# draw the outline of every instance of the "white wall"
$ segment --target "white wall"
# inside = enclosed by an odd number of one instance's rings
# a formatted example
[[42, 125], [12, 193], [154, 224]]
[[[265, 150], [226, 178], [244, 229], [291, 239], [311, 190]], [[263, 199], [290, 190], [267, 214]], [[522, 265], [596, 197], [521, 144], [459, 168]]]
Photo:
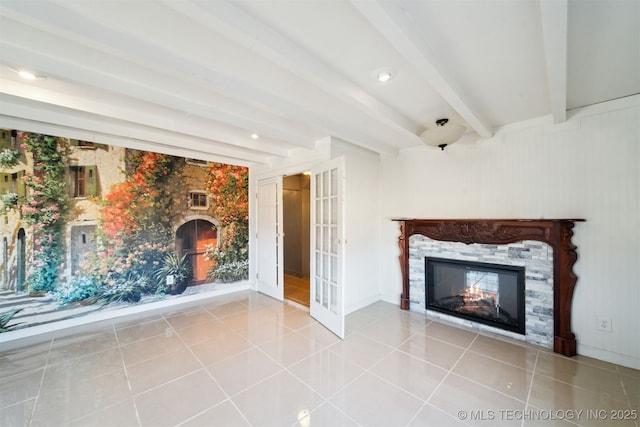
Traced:
[[[572, 326], [578, 342], [578, 353], [631, 367], [640, 368], [640, 145], [640, 95], [571, 112], [567, 123], [554, 125], [543, 119], [502, 128], [491, 140], [476, 141], [464, 140], [441, 151], [422, 146], [402, 151], [397, 157], [382, 158], [381, 284], [384, 299], [397, 304], [401, 290], [397, 240], [399, 229], [390, 219], [399, 217], [434, 218], [584, 218], [587, 222], [576, 224], [573, 241], [578, 247], [578, 261], [574, 269], [579, 277], [573, 300]], [[597, 331], [596, 324], [597, 316], [612, 318], [613, 332]]]
[[378, 267], [380, 263], [380, 159], [379, 155], [335, 139], [332, 144], [331, 157], [335, 158], [344, 156], [345, 160], [345, 189], [344, 206], [345, 222], [344, 226], [345, 242], [343, 246], [345, 253], [344, 291], [345, 303], [345, 312], [349, 313], [379, 300], [381, 293]]

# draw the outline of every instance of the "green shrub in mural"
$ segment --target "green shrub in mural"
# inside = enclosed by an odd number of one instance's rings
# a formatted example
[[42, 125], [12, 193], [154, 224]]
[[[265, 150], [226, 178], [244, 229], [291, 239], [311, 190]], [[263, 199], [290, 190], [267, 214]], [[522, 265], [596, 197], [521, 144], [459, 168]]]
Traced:
[[0, 212], [3, 213], [7, 212], [10, 209], [16, 208], [18, 206], [19, 198], [18, 194], [14, 192], [8, 192], [1, 195], [1, 201]]
[[20, 323], [8, 324], [16, 314], [23, 310], [21, 307], [20, 309], [16, 309], [5, 312], [0, 313], [0, 333], [7, 332], [15, 328], [20, 325]]
[[238, 261], [221, 264], [216, 266], [216, 268], [212, 269], [210, 273], [210, 277], [211, 279], [221, 283], [232, 282], [239, 280], [245, 280], [248, 278], [249, 268], [249, 264], [248, 259], [244, 261]]
[[33, 239], [33, 249], [32, 262], [27, 277], [28, 288], [32, 291], [51, 291], [55, 288], [58, 276], [58, 271], [64, 256], [63, 240], [68, 199], [65, 180], [64, 144], [56, 137], [32, 133], [22, 134], [22, 148], [33, 156], [33, 173], [25, 174], [23, 178], [26, 185], [30, 190], [26, 200], [22, 207], [24, 222], [32, 227]]
[[74, 302], [78, 302], [86, 300], [95, 296], [101, 291], [102, 287], [101, 285], [97, 283], [93, 277], [83, 276], [75, 276], [70, 280], [57, 286], [53, 294], [56, 301], [61, 305], [66, 305]]
[[10, 149], [11, 148], [6, 148], [0, 151], [0, 169], [7, 169], [15, 166], [19, 164], [19, 160], [20, 154], [18, 151]]
[[109, 285], [101, 288], [99, 292], [88, 300], [89, 303], [100, 303], [104, 305], [112, 303], [135, 303], [139, 302], [143, 294], [148, 293], [153, 286], [150, 282], [149, 276], [140, 276], [135, 273], [128, 273], [110, 281]]

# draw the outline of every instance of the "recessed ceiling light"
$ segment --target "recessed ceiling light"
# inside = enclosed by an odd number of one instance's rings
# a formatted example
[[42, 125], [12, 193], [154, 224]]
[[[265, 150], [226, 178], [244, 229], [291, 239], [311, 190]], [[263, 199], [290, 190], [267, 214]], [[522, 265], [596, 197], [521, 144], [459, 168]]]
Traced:
[[27, 80], [34, 80], [38, 77], [35, 74], [27, 70], [19, 70], [17, 71], [19, 76]]
[[251, 138], [255, 140], [259, 139], [259, 135], [256, 133], [252, 133], [250, 136]]
[[382, 71], [384, 72], [381, 72], [377, 75], [377, 79], [379, 82], [384, 83], [390, 80], [392, 77], [391, 73], [387, 71]]
[[26, 80], [34, 81], [35, 80], [45, 80], [46, 78], [47, 77], [43, 76], [36, 74], [36, 73], [26, 69], [17, 69], [9, 67], [9, 69], [17, 74], [22, 78]]
[[396, 70], [390, 67], [382, 67], [377, 69], [372, 72], [371, 76], [376, 82], [385, 84], [395, 78], [397, 74], [398, 74]]

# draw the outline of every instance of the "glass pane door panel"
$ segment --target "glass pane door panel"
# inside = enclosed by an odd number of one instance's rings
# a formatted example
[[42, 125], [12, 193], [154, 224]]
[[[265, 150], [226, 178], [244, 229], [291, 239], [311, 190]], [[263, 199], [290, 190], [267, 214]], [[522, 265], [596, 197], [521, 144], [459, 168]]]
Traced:
[[321, 226], [316, 226], [315, 229], [315, 248], [316, 252], [321, 250], [322, 238], [322, 230]]
[[330, 219], [329, 212], [329, 199], [323, 199], [322, 202], [322, 224], [329, 224]]
[[316, 200], [315, 219], [315, 223], [318, 224], [322, 224], [322, 201], [323, 200], [320, 199]]
[[326, 308], [328, 308], [328, 298], [329, 284], [327, 281], [323, 281], [322, 284], [322, 305]]
[[338, 220], [337, 208], [338, 208], [337, 198], [333, 197], [330, 201], [331, 207], [331, 218], [330, 222], [332, 225], [336, 225]]
[[316, 181], [315, 190], [315, 194], [318, 196], [322, 195], [322, 183], [321, 174], [316, 174], [315, 177], [315, 183]]
[[338, 238], [337, 227], [331, 227], [330, 230], [330, 236], [331, 234], [330, 242], [331, 244], [330, 249], [330, 253], [333, 255], [337, 254], [338, 240]]
[[315, 301], [320, 304], [321, 302], [321, 293], [322, 283], [321, 279], [316, 277], [315, 280]]
[[322, 257], [322, 277], [324, 278], [328, 278], [329, 274], [329, 257], [327, 254], [323, 254]]
[[338, 173], [337, 169], [332, 169], [331, 172], [331, 195], [333, 196], [337, 196], [338, 192], [338, 182], [337, 173]]
[[328, 171], [324, 171], [322, 175], [322, 190], [323, 188], [322, 195], [323, 197], [327, 197], [330, 195], [329, 190], [330, 190], [329, 177], [330, 176]]
[[337, 286], [334, 282], [330, 284], [330, 305], [329, 309], [334, 313], [338, 312], [337, 311]]
[[322, 246], [323, 251], [328, 251], [329, 249], [329, 239], [330, 235], [329, 231], [330, 231], [328, 227], [323, 227]]
[[331, 272], [330, 279], [333, 283], [337, 282], [337, 261], [336, 257], [332, 256], [331, 259], [331, 269], [330, 267]]

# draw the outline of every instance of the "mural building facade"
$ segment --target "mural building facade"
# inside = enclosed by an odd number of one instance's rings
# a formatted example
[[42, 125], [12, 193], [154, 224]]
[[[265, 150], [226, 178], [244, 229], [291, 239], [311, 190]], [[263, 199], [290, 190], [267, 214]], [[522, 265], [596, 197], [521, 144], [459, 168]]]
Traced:
[[87, 303], [136, 302], [145, 294], [159, 295], [180, 293], [188, 286], [217, 281], [225, 282], [246, 279], [248, 274], [248, 172], [246, 168], [70, 139], [2, 129], [0, 143], [0, 291], [8, 292], [52, 295], [62, 305], [80, 301]]

